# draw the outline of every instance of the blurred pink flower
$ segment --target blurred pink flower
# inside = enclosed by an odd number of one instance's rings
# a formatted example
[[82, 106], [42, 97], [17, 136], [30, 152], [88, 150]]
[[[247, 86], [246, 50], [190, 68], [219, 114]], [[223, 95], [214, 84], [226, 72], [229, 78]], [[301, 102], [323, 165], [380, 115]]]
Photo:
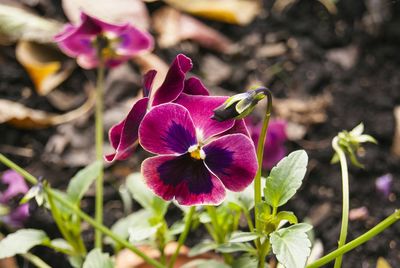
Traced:
[[107, 67], [114, 67], [125, 61], [129, 60], [132, 56], [144, 51], [152, 49], [153, 45], [153, 38], [149, 33], [140, 30], [130, 24], [118, 25], [107, 23], [99, 19], [90, 16], [82, 12], [81, 15], [81, 21], [79, 25], [73, 25], [68, 23], [64, 28], [62, 32], [55, 36], [55, 40], [63, 52], [72, 57], [76, 57], [79, 65], [86, 69], [91, 69], [97, 67], [100, 62], [98, 53], [101, 49], [101, 55]]
[[376, 179], [375, 184], [377, 191], [381, 193], [387, 198], [389, 195], [391, 191], [392, 182], [393, 180], [393, 176], [390, 174], [386, 174], [382, 176], [381, 176]]
[[17, 227], [21, 227], [23, 223], [29, 216], [29, 204], [17, 205], [13, 199], [26, 194], [29, 189], [22, 176], [13, 170], [9, 170], [4, 172], [1, 179], [1, 183], [7, 185], [6, 191], [0, 192], [0, 203], [4, 205], [9, 208], [10, 212], [6, 215], [0, 216], [0, 220], [5, 223], [11, 226]]
[[[287, 139], [286, 130], [286, 121], [282, 120], [275, 119], [271, 119], [269, 123], [266, 140], [263, 161], [263, 168], [270, 169], [278, 163], [286, 154], [286, 149], [284, 144]], [[262, 127], [262, 122], [255, 122], [253, 118], [247, 117], [245, 120], [252, 139], [256, 147], [257, 145], [261, 129]]]

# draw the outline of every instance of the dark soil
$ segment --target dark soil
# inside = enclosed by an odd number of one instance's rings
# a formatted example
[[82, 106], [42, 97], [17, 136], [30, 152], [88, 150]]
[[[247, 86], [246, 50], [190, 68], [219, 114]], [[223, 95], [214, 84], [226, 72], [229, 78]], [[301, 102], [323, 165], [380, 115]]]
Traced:
[[[309, 172], [301, 189], [285, 209], [292, 209], [299, 218], [322, 216], [314, 227], [315, 237], [321, 239], [326, 252], [335, 249], [339, 235], [341, 216], [341, 189], [340, 166], [330, 164], [332, 153], [330, 141], [340, 130], [352, 128], [363, 121], [367, 132], [378, 140], [379, 145], [367, 145], [365, 156], [360, 158], [366, 169], [350, 168], [350, 208], [365, 206], [370, 211], [367, 220], [350, 221], [348, 241], [358, 236], [400, 207], [398, 196], [400, 192], [400, 162], [390, 152], [393, 141], [395, 125], [393, 109], [400, 104], [400, 16], [400, 3], [396, 1], [383, 1], [382, 8], [389, 10], [382, 23], [377, 23], [372, 26], [365, 22], [369, 12], [366, 2], [375, 1], [337, 1], [337, 15], [330, 14], [319, 1], [303, 1], [296, 3], [281, 14], [270, 12], [274, 1], [265, 1], [265, 9], [260, 17], [248, 26], [242, 27], [209, 21], [205, 22], [225, 34], [239, 45], [241, 52], [231, 55], [224, 55], [204, 49], [188, 41], [168, 50], [156, 49], [155, 53], [169, 63], [178, 52], [183, 52], [193, 59], [195, 67], [193, 73], [206, 78], [206, 73], [201, 68], [205, 57], [215, 56], [231, 68], [231, 75], [217, 84], [210, 84], [210, 89], [219, 87], [233, 91], [241, 91], [257, 80], [271, 88], [275, 96], [281, 98], [289, 97], [306, 98], [328, 92], [333, 96], [332, 103], [327, 110], [327, 120], [323, 123], [310, 125], [303, 141], [288, 142], [288, 149], [292, 150], [304, 147], [311, 158]], [[4, 151], [10, 158], [36, 175], [49, 179], [53, 186], [62, 188], [66, 186], [68, 178], [77, 171], [77, 167], [58, 166], [47, 161], [43, 155], [47, 141], [58, 131], [56, 127], [38, 130], [23, 130], [4, 124], [0, 126], [0, 147], [5, 149], [4, 145], [32, 150], [32, 156], [23, 156], [11, 151]], [[15, 59], [14, 46], [0, 48], [0, 97], [19, 102], [31, 107], [60, 113], [47, 99], [36, 94], [28, 76]], [[395, 225], [364, 245], [345, 255], [343, 267], [375, 267], [378, 257], [383, 256], [394, 268], [400, 265], [400, 224]], [[117, 164], [107, 170], [107, 176], [114, 179], [106, 181], [105, 210], [105, 223], [110, 226], [117, 218], [122, 216], [122, 207], [117, 190], [122, 178], [138, 167], [137, 157]], [[33, 214], [26, 226], [44, 228], [56, 238], [57, 231], [48, 214], [39, 208]], [[353, 64], [345, 68], [327, 55], [335, 49], [355, 47], [358, 54]], [[375, 178], [389, 172], [394, 176], [392, 192], [389, 198], [385, 198], [375, 190]], [[287, 52], [277, 57], [259, 57], [258, 49], [266, 44], [282, 42], [288, 47]], [[63, 16], [58, 0], [54, 6], [40, 4], [36, 8], [42, 15], [62, 20]], [[78, 93], [84, 77], [93, 77], [92, 73], [84, 75], [81, 71], [76, 71], [63, 86], [64, 90], [73, 88]], [[62, 256], [40, 248], [39, 253], [54, 267], [68, 267]], [[89, 213], [93, 213], [93, 196], [88, 196], [82, 204]], [[279, 66], [280, 70], [276, 75], [269, 75], [270, 66]], [[89, 245], [92, 239], [92, 231], [85, 231], [86, 240]], [[163, 4], [153, 3], [148, 6], [153, 11]], [[138, 89], [140, 85], [130, 85]]]

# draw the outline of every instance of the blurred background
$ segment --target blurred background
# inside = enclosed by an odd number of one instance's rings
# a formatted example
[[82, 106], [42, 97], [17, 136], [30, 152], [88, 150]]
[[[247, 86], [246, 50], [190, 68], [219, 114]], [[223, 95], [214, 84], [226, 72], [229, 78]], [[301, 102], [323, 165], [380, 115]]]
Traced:
[[[80, 69], [74, 60], [63, 55], [52, 41], [54, 36], [67, 21], [77, 22], [80, 10], [111, 22], [129, 22], [140, 28], [148, 30], [156, 40], [155, 49], [150, 53], [137, 56], [129, 62], [109, 71], [106, 78], [105, 115], [105, 130], [124, 118], [141, 91], [142, 74], [151, 68], [160, 71], [155, 81], [159, 85], [171, 62], [178, 53], [183, 53], [193, 60], [193, 71], [215, 95], [232, 95], [258, 85], [268, 86], [274, 94], [274, 118], [285, 122], [286, 139], [283, 146], [286, 152], [303, 147], [310, 156], [308, 173], [301, 189], [286, 208], [294, 210], [299, 219], [306, 219], [314, 225], [314, 237], [322, 243], [325, 253], [336, 248], [340, 228], [341, 210], [341, 183], [339, 166], [329, 164], [332, 156], [331, 140], [340, 130], [353, 128], [363, 121], [367, 133], [378, 139], [379, 145], [366, 145], [359, 155], [365, 169], [350, 168], [350, 227], [348, 240], [353, 239], [399, 208], [400, 176], [400, 2], [396, 0], [280, 0], [272, 1], [230, 0], [173, 0], [157, 1], [123, 0], [108, 1], [72, 0], [59, 1], [41, 0], [0, 1], [0, 151], [37, 176], [43, 176], [55, 187], [63, 189], [73, 174], [82, 167], [94, 161], [93, 86], [96, 72]], [[345, 255], [343, 267], [376, 267], [377, 260], [382, 257], [394, 267], [400, 265], [400, 225], [396, 224], [368, 243]], [[109, 226], [125, 214], [118, 188], [128, 174], [138, 170], [144, 153], [139, 150], [129, 160], [116, 163], [106, 169], [105, 210], [105, 223]], [[27, 227], [44, 228], [57, 237], [57, 230], [46, 210], [31, 208], [30, 216], [23, 224]], [[39, 247], [38, 254], [55, 267], [69, 267], [66, 261], [60, 263], [61, 256]], [[93, 189], [82, 203], [85, 210], [93, 214], [94, 198]], [[262, 108], [253, 114], [252, 123], [256, 124], [262, 114]], [[10, 233], [10, 226], [0, 225], [1, 234]], [[200, 231], [193, 239], [198, 242], [206, 233]], [[379, 183], [383, 176], [388, 181], [383, 190]], [[88, 226], [86, 234], [87, 241], [94, 239]], [[112, 148], [105, 139], [105, 152], [112, 152]]]

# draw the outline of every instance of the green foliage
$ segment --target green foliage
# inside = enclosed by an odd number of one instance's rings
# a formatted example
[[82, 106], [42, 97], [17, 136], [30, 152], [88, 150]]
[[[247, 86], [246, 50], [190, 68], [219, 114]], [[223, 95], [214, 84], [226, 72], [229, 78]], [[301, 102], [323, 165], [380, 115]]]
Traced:
[[215, 260], [201, 259], [196, 259], [198, 260], [194, 260], [182, 266], [181, 268], [230, 268], [230, 266], [226, 264]]
[[91, 185], [99, 175], [102, 170], [102, 162], [96, 161], [78, 172], [70, 181], [67, 190], [67, 194], [70, 200], [75, 203], [79, 203], [82, 198]]
[[[143, 209], [133, 213], [126, 217], [119, 219], [111, 228], [112, 232], [125, 239], [129, 238], [129, 229], [133, 227], [136, 227], [145, 225], [149, 225], [148, 219], [149, 220], [151, 216], [150, 212], [144, 209]], [[110, 239], [106, 239], [107, 242], [114, 244], [114, 242]]]
[[85, 268], [113, 268], [114, 264], [108, 253], [102, 253], [101, 250], [96, 248], [97, 249], [94, 249], [88, 254], [82, 267]]
[[259, 237], [259, 235], [255, 233], [251, 232], [233, 232], [229, 241], [231, 243], [236, 243], [247, 242], [252, 241]]
[[289, 199], [293, 197], [296, 192], [300, 187], [303, 179], [305, 175], [308, 161], [308, 156], [304, 150], [300, 150], [293, 152], [279, 162], [271, 171], [270, 176], [266, 179], [266, 183], [264, 191], [264, 196], [267, 203], [274, 207], [278, 207], [284, 205]]
[[200, 243], [191, 248], [188, 254], [189, 257], [191, 257], [199, 255], [215, 249], [219, 246], [213, 241], [211, 241], [207, 240]]
[[304, 268], [308, 255], [309, 257], [310, 251], [311, 243], [306, 233], [307, 232], [312, 229], [311, 225], [304, 223], [299, 223], [301, 224], [296, 224], [289, 227], [280, 229], [270, 234], [270, 242], [272, 246], [273, 251], [277, 258], [279, 262], [287, 268]]
[[33, 229], [22, 229], [10, 234], [2, 240], [0, 242], [0, 259], [15, 256], [13, 255], [27, 253], [30, 249], [36, 246], [40, 245], [49, 239], [44, 231]]
[[142, 207], [153, 212], [161, 217], [163, 217], [165, 214], [169, 205], [169, 203], [154, 195], [152, 191], [148, 188], [144, 182], [143, 177], [140, 173], [134, 173], [129, 175], [126, 182], [126, 185], [132, 196]]
[[223, 253], [245, 252], [255, 252], [255, 249], [248, 243], [224, 243], [226, 244], [219, 245], [216, 251]]

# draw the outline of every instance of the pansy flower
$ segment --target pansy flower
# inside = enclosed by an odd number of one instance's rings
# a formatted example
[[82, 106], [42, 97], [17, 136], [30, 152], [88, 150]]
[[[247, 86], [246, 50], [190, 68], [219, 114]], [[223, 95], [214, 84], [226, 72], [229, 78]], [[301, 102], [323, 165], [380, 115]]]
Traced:
[[126, 117], [120, 122], [112, 127], [109, 132], [109, 140], [116, 152], [105, 156], [106, 161], [111, 162], [115, 160], [123, 160], [129, 157], [136, 147], [138, 139], [138, 132], [139, 126], [146, 112], [152, 107], [161, 104], [175, 101], [183, 92], [192, 95], [209, 95], [208, 91], [197, 77], [192, 77], [186, 80], [186, 75], [192, 68], [192, 63], [191, 59], [182, 54], [178, 54], [171, 65], [164, 81], [160, 87], [156, 90], [152, 90], [153, 81], [157, 72], [154, 70], [149, 71], [144, 77], [143, 88], [143, 93], [144, 97], [135, 103]]
[[[285, 141], [287, 140], [286, 129], [286, 122], [283, 120], [271, 119], [268, 126], [267, 134], [263, 159], [263, 168], [270, 169], [278, 163], [286, 154]], [[262, 122], [255, 123], [251, 117], [248, 117], [245, 121], [249, 130], [252, 139], [256, 147], [259, 139], [260, 131], [262, 127]]]
[[1, 183], [7, 187], [4, 191], [0, 192], [0, 203], [6, 208], [8, 208], [8, 212], [4, 215], [0, 215], [0, 221], [14, 227], [21, 227], [23, 223], [29, 216], [29, 205], [27, 204], [19, 205], [19, 201], [18, 198], [23, 196], [29, 189], [22, 176], [21, 176], [16, 172], [12, 170], [7, 170], [9, 171], [4, 172], [2, 176]]
[[254, 179], [257, 169], [257, 163], [254, 145], [249, 137], [239, 132], [235, 133], [231, 130], [235, 123], [233, 119], [220, 122], [211, 119], [214, 109], [219, 106], [225, 101], [226, 97], [199, 96], [183, 94], [173, 103], [168, 103], [159, 105], [151, 109], [144, 117], [139, 129], [139, 140], [142, 147], [146, 150], [157, 155], [146, 159], [142, 164], [142, 173], [146, 183], [155, 194], [166, 200], [176, 199], [180, 205], [219, 204], [224, 200], [226, 189], [233, 191], [240, 191], [246, 188]]
[[[79, 65], [86, 69], [96, 68], [100, 62], [99, 56], [101, 56], [104, 62], [107, 67], [114, 67], [125, 61], [129, 60], [132, 56], [144, 51], [149, 50], [153, 47], [153, 39], [149, 33], [140, 30], [129, 24], [118, 25], [116, 24], [111, 24], [90, 16], [82, 12], [81, 15], [81, 21], [79, 25], [66, 24], [62, 32], [55, 36], [55, 40], [63, 52], [72, 57], [76, 57]], [[101, 55], [98, 54], [101, 50]]]

